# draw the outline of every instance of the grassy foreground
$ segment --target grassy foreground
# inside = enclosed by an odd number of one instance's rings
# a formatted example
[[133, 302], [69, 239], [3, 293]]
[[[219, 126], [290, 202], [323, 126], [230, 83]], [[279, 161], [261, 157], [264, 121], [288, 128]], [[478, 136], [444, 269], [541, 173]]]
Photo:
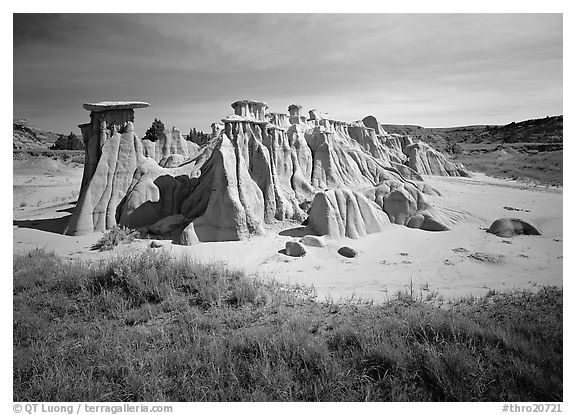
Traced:
[[91, 265], [64, 260], [39, 250], [14, 256], [13, 314], [13, 400], [18, 401], [219, 401], [255, 400], [354, 401], [362, 400], [395, 401], [559, 401], [563, 398], [562, 369], [562, 290], [544, 287], [537, 293], [492, 294], [484, 298], [461, 300], [446, 311], [400, 295], [382, 306], [359, 304], [340, 305], [315, 302], [304, 292], [281, 285], [259, 281], [219, 265], [199, 265], [149, 252]]

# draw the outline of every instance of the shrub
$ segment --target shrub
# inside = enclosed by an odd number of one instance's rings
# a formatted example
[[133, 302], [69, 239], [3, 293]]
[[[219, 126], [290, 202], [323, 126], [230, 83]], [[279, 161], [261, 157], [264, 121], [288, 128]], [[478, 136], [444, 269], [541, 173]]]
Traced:
[[186, 139], [195, 143], [201, 146], [208, 142], [211, 136], [210, 134], [205, 133], [201, 131], [197, 131], [194, 127], [192, 130], [191, 128], [187, 137], [186, 135]]
[[49, 149], [56, 150], [84, 150], [84, 143], [82, 139], [77, 137], [72, 131], [68, 136], [62, 135], [64, 134], [59, 134], [57, 139], [55, 143]]
[[93, 249], [102, 251], [111, 250], [121, 243], [128, 243], [133, 241], [139, 236], [139, 232], [122, 226], [117, 225], [105, 233], [101, 239], [93, 246]]

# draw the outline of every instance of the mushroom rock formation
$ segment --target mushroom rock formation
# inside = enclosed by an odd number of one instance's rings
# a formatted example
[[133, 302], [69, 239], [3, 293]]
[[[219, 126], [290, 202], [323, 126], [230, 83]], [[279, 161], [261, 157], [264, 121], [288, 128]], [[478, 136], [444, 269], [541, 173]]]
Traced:
[[290, 128], [291, 124], [289, 121], [289, 117], [287, 114], [271, 112], [267, 114], [268, 119], [271, 124], [277, 127], [279, 127], [285, 129]]
[[149, 107], [149, 103], [144, 102], [140, 101], [103, 101], [96, 103], [87, 103], [83, 104], [83, 108], [94, 113], [100, 112], [123, 111], [132, 111], [132, 117], [133, 115], [133, 110], [137, 108], [145, 108]]
[[289, 118], [289, 122], [292, 124], [302, 124], [305, 118], [301, 114], [302, 107], [301, 105], [291, 104], [288, 108], [289, 114], [290, 114]]
[[211, 126], [212, 131], [211, 134], [211, 138], [217, 137], [224, 128], [224, 124], [222, 123], [212, 123]]
[[85, 149], [85, 158], [84, 169], [81, 187], [81, 193], [94, 174], [101, 154], [101, 149], [105, 142], [110, 136], [114, 128], [123, 128], [127, 122], [134, 122], [134, 108], [146, 108], [150, 104], [140, 101], [105, 101], [96, 103], [87, 103], [83, 105], [83, 108], [90, 111], [90, 123], [78, 125], [82, 132]]
[[140, 139], [136, 136], [132, 122], [128, 121], [123, 134], [114, 129], [110, 137], [106, 139], [102, 147], [93, 173], [82, 188], [76, 208], [64, 233], [74, 235], [83, 234], [95, 231], [103, 231], [117, 225], [116, 213], [131, 183], [133, 174], [137, 167], [144, 162], [143, 149]]
[[318, 121], [326, 119], [329, 119], [329, 117], [328, 113], [321, 113], [316, 109], [312, 109], [310, 110], [309, 111], [309, 120], [314, 120]]
[[232, 103], [231, 105], [236, 115], [247, 119], [263, 121], [265, 120], [266, 109], [268, 108], [267, 104], [263, 102], [254, 101], [250, 100], [242, 100]]
[[531, 224], [523, 220], [516, 218], [500, 218], [492, 223], [491, 227], [486, 231], [501, 237], [509, 238], [518, 235], [542, 235], [541, 231]]
[[[74, 234], [109, 229], [117, 223], [133, 228], [165, 230], [181, 244], [244, 239], [262, 233], [266, 223], [285, 220], [302, 221], [308, 217], [303, 208], [309, 208], [309, 223], [325, 235], [356, 237], [382, 230], [391, 223], [427, 230], [446, 230], [448, 221], [425, 201], [424, 194], [439, 194], [421, 179], [425, 163], [409, 165], [413, 143], [409, 137], [387, 134], [382, 130], [365, 126], [378, 122], [368, 117], [364, 121], [351, 124], [331, 119], [312, 109], [309, 121], [300, 116], [301, 106], [292, 104], [288, 109], [291, 114], [267, 113], [267, 104], [243, 99], [232, 104], [233, 114], [212, 125], [212, 136], [202, 147], [186, 141], [177, 129], [166, 130], [156, 142], [138, 139], [133, 131], [133, 108], [142, 107], [143, 103], [90, 104], [92, 122], [82, 126], [88, 150], [81, 195], [66, 232]], [[432, 162], [426, 157], [427, 167]]]
[[356, 239], [371, 233], [383, 231], [390, 222], [387, 215], [379, 209], [375, 203], [368, 200], [360, 193], [346, 189], [334, 189], [317, 193], [310, 208], [308, 225], [318, 234], [336, 238], [345, 237]]

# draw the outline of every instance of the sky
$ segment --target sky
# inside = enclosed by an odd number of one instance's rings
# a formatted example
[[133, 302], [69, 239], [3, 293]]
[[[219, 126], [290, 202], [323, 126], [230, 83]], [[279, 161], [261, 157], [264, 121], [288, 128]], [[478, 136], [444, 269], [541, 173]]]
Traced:
[[302, 105], [305, 112], [313, 108], [329, 113], [331, 118], [351, 122], [372, 114], [383, 124], [413, 124], [428, 127], [443, 127], [478, 124], [498, 124], [563, 114], [562, 49], [562, 14], [158, 14], [67, 14], [53, 15], [13, 14], [13, 118], [27, 118], [36, 127], [55, 132], [80, 132], [76, 125], [89, 122], [89, 113], [81, 107], [83, 103], [107, 100], [141, 100], [151, 103], [149, 108], [136, 110], [135, 127], [140, 136], [156, 117], [168, 127], [176, 126], [185, 134], [191, 127], [208, 132], [211, 124], [233, 113], [230, 103], [242, 99], [265, 101], [271, 112], [286, 112], [291, 103]]

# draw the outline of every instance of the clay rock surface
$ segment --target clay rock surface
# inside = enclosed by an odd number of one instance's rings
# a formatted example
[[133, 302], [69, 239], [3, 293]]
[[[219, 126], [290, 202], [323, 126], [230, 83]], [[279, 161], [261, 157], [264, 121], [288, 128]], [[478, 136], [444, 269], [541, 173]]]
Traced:
[[369, 201], [360, 193], [345, 189], [334, 189], [316, 194], [309, 212], [309, 226], [320, 235], [327, 235], [334, 238], [347, 237], [354, 239], [373, 233], [383, 231], [390, 222], [387, 215], [379, 209], [377, 205]]
[[174, 128], [171, 130], [165, 130], [156, 141], [142, 140], [144, 151], [144, 155], [153, 159], [160, 165], [163, 167], [174, 167], [186, 160], [190, 159], [191, 155], [190, 150], [195, 150], [199, 147], [195, 143], [187, 142], [178, 129]]
[[101, 156], [93, 176], [81, 194], [74, 213], [70, 219], [65, 233], [73, 235], [105, 230], [110, 229], [117, 225], [116, 213], [124, 198], [130, 186], [134, 172], [144, 159], [141, 140], [136, 136], [132, 123], [128, 123], [125, 132], [121, 134], [117, 132], [105, 141], [101, 150]]
[[367, 116], [355, 125], [361, 124], [368, 128], [370, 139], [361, 136], [356, 133], [351, 132], [351, 136], [358, 141], [372, 154], [381, 158], [383, 153], [388, 153], [387, 156], [395, 167], [401, 171], [404, 177], [415, 180], [422, 180], [422, 175], [453, 176], [470, 177], [469, 173], [462, 164], [449, 161], [442, 153], [436, 150], [428, 144], [423, 142], [414, 143], [409, 136], [402, 136], [395, 134], [389, 134], [385, 132], [374, 116]]
[[533, 225], [521, 219], [515, 218], [500, 218], [492, 223], [491, 227], [486, 231], [500, 237], [509, 238], [518, 235], [542, 235], [541, 231]]
[[419, 142], [407, 146], [403, 148], [403, 152], [408, 156], [408, 166], [415, 171], [425, 175], [452, 176], [470, 177], [470, 175], [464, 167], [460, 164], [449, 161], [444, 155], [427, 144], [423, 142]]
[[[442, 231], [449, 230], [449, 220], [439, 213], [427, 202], [423, 192], [418, 187], [408, 183], [400, 183], [392, 181], [384, 181], [378, 185], [365, 191], [365, 196], [370, 200], [375, 202], [388, 216], [391, 223], [409, 226], [407, 227], [431, 231]], [[432, 193], [432, 189], [427, 190]]]
[[[335, 120], [314, 110], [308, 120], [299, 115], [301, 107], [293, 105], [289, 114], [266, 112], [267, 104], [243, 99], [232, 104], [235, 113], [214, 124], [212, 138], [201, 146], [186, 141], [177, 129], [168, 130], [155, 142], [139, 139], [133, 132], [131, 109], [116, 109], [110, 113], [103, 111], [90, 114], [93, 122], [82, 126], [90, 156], [86, 164], [79, 202], [68, 227], [68, 233], [76, 234], [108, 229], [117, 224], [134, 228], [148, 228], [178, 220], [173, 230], [183, 229], [176, 241], [188, 245], [201, 242], [239, 240], [264, 233], [265, 224], [288, 220], [303, 222], [307, 217], [311, 227], [321, 235], [357, 238], [370, 233], [383, 231], [390, 222], [427, 230], [447, 230], [447, 222], [425, 201], [424, 194], [437, 194], [433, 188], [422, 181], [421, 171], [439, 172], [424, 167], [424, 162], [410, 166], [410, 156], [417, 150], [410, 137], [386, 134], [373, 117], [351, 124]], [[446, 174], [457, 171], [443, 166]], [[434, 166], [444, 162], [437, 156]], [[118, 119], [123, 125], [109, 124]]]

